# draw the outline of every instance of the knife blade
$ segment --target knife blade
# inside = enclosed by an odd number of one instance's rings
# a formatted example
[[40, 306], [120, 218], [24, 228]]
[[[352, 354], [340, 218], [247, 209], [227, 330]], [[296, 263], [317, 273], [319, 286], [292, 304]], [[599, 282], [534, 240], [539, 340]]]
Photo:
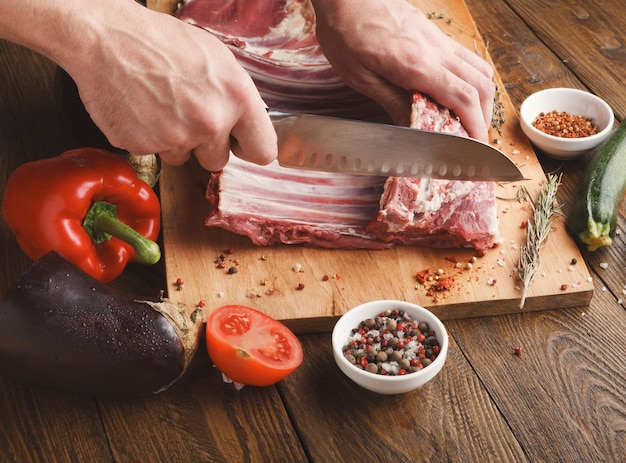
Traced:
[[280, 165], [291, 168], [319, 171], [376, 176], [399, 176], [478, 181], [517, 181], [525, 179], [520, 170], [504, 153], [488, 144], [474, 139], [446, 133], [422, 130], [399, 126], [309, 114], [291, 114], [268, 110], [278, 137], [278, 160]]

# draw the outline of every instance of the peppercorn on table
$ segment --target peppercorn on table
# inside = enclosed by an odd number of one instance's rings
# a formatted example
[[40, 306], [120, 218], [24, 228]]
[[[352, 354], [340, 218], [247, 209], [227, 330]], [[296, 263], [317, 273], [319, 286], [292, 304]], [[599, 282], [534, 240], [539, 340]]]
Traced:
[[[264, 461], [314, 462], [357, 461], [507, 461], [619, 462], [626, 456], [626, 367], [626, 310], [626, 242], [624, 238], [626, 202], [622, 201], [618, 216], [618, 234], [612, 246], [592, 253], [580, 250], [591, 275], [594, 293], [589, 304], [577, 307], [444, 321], [449, 334], [448, 358], [441, 373], [422, 388], [404, 395], [382, 397], [361, 389], [343, 376], [333, 361], [329, 332], [299, 336], [304, 348], [304, 363], [291, 375], [272, 387], [238, 389], [224, 382], [201, 346], [186, 376], [157, 396], [92, 397], [69, 394], [25, 384], [0, 375], [0, 462], [139, 461]], [[567, 86], [590, 90], [610, 103], [619, 122], [626, 117], [626, 97], [622, 83], [626, 68], [622, 0], [576, 3], [559, 0], [548, 3], [535, 0], [465, 0], [516, 110], [527, 95], [543, 88]], [[85, 144], [66, 131], [56, 106], [55, 67], [41, 56], [7, 42], [0, 43], [0, 193], [3, 197], [9, 174], [26, 161], [54, 155]], [[111, 286], [139, 297], [156, 297], [167, 285], [164, 264], [147, 268], [131, 265]], [[0, 298], [30, 263], [4, 222], [0, 218]], [[567, 210], [591, 157], [560, 163], [537, 153], [544, 172], [563, 175], [557, 199]], [[454, 12], [434, 11], [441, 21], [454, 21]], [[102, 142], [94, 133], [93, 146]]]

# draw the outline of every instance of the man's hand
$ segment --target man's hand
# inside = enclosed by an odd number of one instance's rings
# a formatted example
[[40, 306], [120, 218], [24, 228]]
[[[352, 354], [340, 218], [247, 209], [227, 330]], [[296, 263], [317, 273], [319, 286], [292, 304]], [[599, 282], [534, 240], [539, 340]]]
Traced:
[[446, 35], [420, 11], [405, 0], [360, 0], [356, 3], [349, 0], [313, 0], [317, 18], [317, 37], [328, 59], [349, 86], [378, 102], [398, 125], [408, 125], [410, 101], [409, 93], [416, 90], [426, 94], [455, 113], [471, 136], [486, 142], [492, 115], [495, 87], [493, 83], [493, 69], [486, 61]]
[[207, 32], [166, 14], [154, 12], [131, 0], [7, 0], [0, 3], [0, 36], [26, 46], [48, 57], [67, 71], [77, 85], [81, 99], [94, 122], [114, 146], [137, 154], [158, 153], [165, 163], [183, 164], [193, 152], [203, 167], [209, 170], [219, 170], [227, 163], [230, 149], [242, 159], [261, 164], [270, 163], [277, 155], [276, 135], [262, 100], [252, 80], [224, 44]]
[[157, 152], [164, 162], [174, 165], [185, 163], [192, 152], [206, 170], [219, 170], [226, 164], [230, 150], [243, 159], [260, 164], [268, 164], [277, 155], [276, 136], [262, 100], [252, 80], [224, 44], [206, 31], [166, 15], [152, 12], [144, 8], [137, 16], [145, 16], [144, 20], [150, 27], [129, 29], [124, 25], [104, 27], [100, 46], [93, 49], [96, 56], [83, 66], [72, 66], [68, 71], [77, 84], [81, 98], [91, 117], [113, 145], [135, 153]]

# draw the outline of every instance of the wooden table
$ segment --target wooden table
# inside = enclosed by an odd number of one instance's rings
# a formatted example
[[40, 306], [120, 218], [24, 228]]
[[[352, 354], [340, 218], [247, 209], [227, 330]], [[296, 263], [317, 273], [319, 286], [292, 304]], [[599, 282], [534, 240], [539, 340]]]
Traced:
[[[300, 336], [305, 350], [305, 362], [295, 373], [274, 387], [237, 390], [224, 383], [201, 348], [190, 371], [168, 391], [154, 396], [111, 398], [86, 397], [55, 392], [0, 377], [0, 461], [196, 462], [203, 461], [299, 462], [526, 461], [624, 461], [626, 454], [626, 314], [622, 300], [626, 300], [626, 243], [623, 232], [612, 248], [583, 254], [594, 278], [595, 294], [589, 306], [569, 309], [447, 321], [451, 344], [448, 360], [440, 376], [420, 390], [406, 395], [383, 398], [366, 392], [349, 382], [333, 364], [329, 333]], [[466, 0], [514, 104], [518, 107], [527, 94], [546, 87], [567, 86], [585, 88], [608, 100], [619, 121], [626, 117], [626, 94], [622, 85], [626, 70], [623, 1], [583, 2], [524, 0]], [[22, 162], [58, 153], [77, 145], [64, 132], [54, 105], [54, 65], [34, 53], [5, 42], [0, 43], [0, 196], [10, 172]], [[29, 263], [0, 219], [0, 296]], [[564, 172], [558, 200], [568, 204], [589, 159], [560, 163], [539, 155], [545, 172]], [[154, 295], [164, 284], [164, 268], [157, 266], [146, 271], [129, 270], [116, 285]], [[625, 201], [619, 215], [619, 228], [625, 231]], [[521, 358], [513, 353], [516, 344], [524, 347]]]

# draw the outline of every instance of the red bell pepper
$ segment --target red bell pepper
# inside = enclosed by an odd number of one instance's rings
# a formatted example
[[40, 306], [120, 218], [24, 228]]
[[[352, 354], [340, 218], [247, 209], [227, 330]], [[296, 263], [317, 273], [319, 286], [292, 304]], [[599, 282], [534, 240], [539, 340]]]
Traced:
[[154, 191], [143, 181], [139, 179], [130, 164], [120, 155], [94, 148], [82, 148], [65, 152], [59, 156], [23, 164], [14, 171], [7, 182], [2, 207], [3, 217], [10, 229], [15, 233], [18, 244], [29, 257], [36, 260], [51, 251], [55, 251], [97, 280], [107, 283], [118, 277], [130, 261], [151, 264], [158, 262], [161, 254], [156, 240], [160, 230], [160, 203]]

